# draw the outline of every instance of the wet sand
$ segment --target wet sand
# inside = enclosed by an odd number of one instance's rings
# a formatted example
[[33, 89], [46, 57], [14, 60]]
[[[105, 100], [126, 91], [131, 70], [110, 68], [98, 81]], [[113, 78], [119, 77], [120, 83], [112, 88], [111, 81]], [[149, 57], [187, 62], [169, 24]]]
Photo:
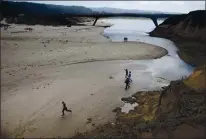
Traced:
[[[115, 117], [111, 110], [115, 107], [122, 106], [121, 97], [128, 96], [135, 93], [139, 89], [148, 87], [153, 81], [148, 80], [152, 74], [146, 72], [133, 79], [133, 84], [130, 90], [124, 91], [124, 69], [128, 68], [131, 70], [139, 70], [144, 71], [147, 67], [141, 64], [137, 64], [132, 60], [145, 59], [152, 59], [160, 57], [167, 53], [165, 49], [158, 47], [142, 43], [131, 42], [125, 43], [114, 43], [100, 35], [104, 29], [103, 27], [84, 26], [74, 26], [70, 28], [64, 27], [38, 26], [29, 26], [34, 29], [32, 32], [23, 30], [28, 26], [23, 25], [13, 25], [7, 30], [1, 29], [1, 113], [1, 126], [3, 131], [14, 137], [66, 137], [74, 135], [75, 131], [82, 132], [91, 129], [97, 125], [112, 121]], [[68, 108], [72, 109], [73, 113], [68, 113], [62, 118], [61, 113], [62, 106], [60, 101], [65, 101]], [[93, 120], [90, 124], [86, 124], [89, 117]], [[113, 79], [108, 78], [112, 75]], [[144, 76], [144, 80], [140, 79]]]

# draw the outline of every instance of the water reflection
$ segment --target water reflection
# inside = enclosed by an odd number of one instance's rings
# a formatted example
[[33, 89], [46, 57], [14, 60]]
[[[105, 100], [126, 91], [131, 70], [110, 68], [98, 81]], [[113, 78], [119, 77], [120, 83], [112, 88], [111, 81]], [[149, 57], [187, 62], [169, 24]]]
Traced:
[[127, 113], [131, 110], [134, 110], [135, 107], [138, 106], [138, 103], [131, 104], [129, 103], [125, 103], [121, 110], [121, 112]]
[[[189, 76], [192, 72], [193, 71], [193, 67], [187, 64], [182, 60], [181, 60], [177, 54], [178, 49], [172, 41], [166, 39], [154, 37], [150, 37], [146, 32], [148, 32], [152, 31], [155, 27], [155, 26], [152, 21], [148, 20], [144, 20], [124, 19], [107, 19], [102, 21], [107, 22], [108, 22], [114, 25], [104, 30], [104, 36], [108, 36], [113, 42], [122, 42], [124, 39], [124, 37], [128, 37], [128, 41], [133, 41], [146, 43], [156, 45], [166, 49], [168, 51], [168, 55], [165, 56], [158, 59], [146, 60], [138, 60], [134, 63], [139, 64], [143, 64], [148, 68], [144, 71], [150, 72], [155, 79], [160, 78], [164, 79], [166, 84], [168, 83], [168, 81], [180, 79], [180, 78]], [[136, 73], [143, 72], [137, 70]], [[159, 23], [163, 22], [164, 21], [159, 21]]]

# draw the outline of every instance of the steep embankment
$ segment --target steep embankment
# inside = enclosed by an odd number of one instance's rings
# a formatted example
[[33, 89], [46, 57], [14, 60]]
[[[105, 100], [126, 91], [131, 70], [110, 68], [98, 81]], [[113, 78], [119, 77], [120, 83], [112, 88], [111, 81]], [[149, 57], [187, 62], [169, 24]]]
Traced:
[[140, 104], [127, 114], [121, 112], [121, 108], [113, 109], [116, 114], [116, 121], [96, 128], [94, 131], [81, 134], [79, 134], [75, 137], [109, 137], [116, 138], [114, 137], [123, 138], [134, 138], [139, 137], [150, 138], [154, 137], [161, 138], [196, 138], [205, 137], [205, 130], [204, 128], [206, 120], [206, 74], [205, 58], [206, 56], [206, 11], [193, 11], [188, 14], [170, 17], [150, 33], [151, 36], [167, 38], [175, 42], [179, 50], [179, 55], [184, 61], [197, 66], [196, 70], [186, 79], [171, 82], [169, 86], [165, 87], [162, 91], [138, 92], [131, 97], [122, 99], [124, 101], [130, 103], [136, 103]]
[[166, 38], [171, 40], [175, 42], [180, 51], [178, 52], [181, 58], [188, 63], [196, 66], [201, 65], [206, 63], [205, 61], [206, 57], [206, 45], [205, 47], [206, 41], [206, 11], [204, 10], [199, 10], [197, 11], [193, 11], [187, 14], [185, 14], [173, 16], [167, 19], [150, 33], [151, 36]]
[[[158, 113], [163, 114], [164, 108], [168, 108], [170, 104], [172, 109], [166, 115], [167, 120], [171, 113], [173, 113], [180, 116], [170, 116], [174, 119], [178, 119], [181, 118], [181, 124], [178, 126], [177, 131], [174, 131], [174, 135], [179, 133], [178, 137], [182, 137], [180, 133], [185, 133], [187, 130], [187, 136], [183, 137], [191, 137], [203, 136], [204, 131], [203, 129], [206, 117], [205, 114], [206, 108], [205, 104], [206, 98], [206, 60], [205, 62], [206, 56], [206, 10], [199, 10], [197, 11], [193, 11], [187, 14], [183, 15], [175, 16], [171, 17], [166, 20], [150, 33], [151, 37], [152, 36], [167, 38], [175, 42], [179, 50], [178, 54], [184, 61], [188, 63], [196, 66], [196, 70], [194, 72], [191, 76], [184, 80], [178, 81], [173, 82], [166, 88], [162, 91], [159, 100], [160, 103], [159, 108], [163, 110]], [[183, 121], [184, 121], [193, 125], [191, 129], [185, 126]], [[173, 94], [174, 98], [170, 95]], [[174, 105], [171, 105], [172, 101]]]
[[197, 66], [195, 71], [187, 79], [183, 79], [178, 81], [171, 82], [171, 84], [165, 88], [160, 93], [158, 101], [158, 105], [155, 116], [154, 120], [156, 124], [151, 129], [151, 126], [145, 126], [150, 128], [152, 132], [142, 132], [141, 137], [161, 137], [182, 138], [186, 138], [188, 137], [193, 138], [206, 136], [204, 134], [204, 125], [206, 117], [205, 113], [206, 109], [205, 103], [206, 101], [206, 68], [205, 64], [206, 52], [206, 11], [202, 10], [194, 11], [187, 14], [170, 17], [161, 24], [150, 33], [151, 36], [167, 38], [175, 42], [179, 50], [178, 54], [184, 61], [190, 64]]
[[[197, 11], [193, 11], [187, 14], [183, 15], [175, 16], [171, 17], [166, 20], [150, 33], [151, 37], [152, 36], [167, 38], [175, 42], [179, 50], [178, 54], [184, 61], [190, 64], [197, 66], [193, 74], [186, 79], [178, 81], [173, 82], [160, 93], [159, 100], [158, 112], [156, 115], [156, 119], [164, 123], [169, 120], [171, 124], [162, 124], [168, 132], [168, 136], [176, 138], [189, 137], [204, 137], [204, 127], [206, 116], [205, 114], [206, 108], [205, 104], [206, 100], [206, 61], [205, 63], [206, 55], [206, 10], [201, 10]], [[153, 137], [159, 133], [160, 136], [164, 134], [161, 128], [163, 126], [160, 126], [153, 131]], [[152, 135], [148, 133], [143, 135], [143, 137], [151, 137]]]

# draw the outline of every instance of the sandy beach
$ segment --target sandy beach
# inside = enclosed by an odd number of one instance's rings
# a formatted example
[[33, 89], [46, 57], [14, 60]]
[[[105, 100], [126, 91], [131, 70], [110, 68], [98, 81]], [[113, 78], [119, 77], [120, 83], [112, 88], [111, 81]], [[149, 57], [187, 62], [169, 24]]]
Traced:
[[[115, 115], [112, 111], [112, 109], [123, 105], [121, 97], [130, 95], [135, 93], [139, 88], [144, 86], [140, 79], [134, 79], [134, 84], [129, 91], [124, 91], [124, 69], [137, 70], [137, 69], [144, 70], [144, 66], [135, 64], [134, 60], [159, 58], [167, 53], [165, 49], [155, 46], [147, 44], [134, 42], [119, 43], [115, 43], [106, 38], [101, 35], [105, 27], [100, 27], [103, 23], [99, 22], [96, 26], [74, 26], [70, 27], [62, 26], [57, 27], [34, 25], [36, 26], [16, 25], [12, 24], [7, 30], [1, 29], [1, 124], [2, 130], [12, 137], [70, 137], [77, 132], [83, 132], [91, 129], [98, 125], [114, 120]], [[72, 109], [72, 113], [67, 113], [63, 118], [61, 115], [62, 106], [61, 104], [62, 100], [66, 102], [68, 108]], [[29, 27], [33, 29], [31, 32], [24, 29]], [[89, 117], [92, 119], [91, 123], [87, 123]], [[114, 78], [110, 79], [111, 75]]]

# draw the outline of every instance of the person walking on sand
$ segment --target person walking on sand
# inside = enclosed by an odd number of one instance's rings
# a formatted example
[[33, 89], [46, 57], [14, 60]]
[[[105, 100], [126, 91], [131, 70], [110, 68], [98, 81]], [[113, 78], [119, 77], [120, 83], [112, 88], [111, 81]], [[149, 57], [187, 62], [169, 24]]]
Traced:
[[125, 81], [126, 86], [125, 89], [131, 88], [130, 87], [130, 80], [127, 76], [127, 79]]
[[71, 112], [72, 112], [72, 110], [68, 110], [68, 109], [65, 102], [63, 100], [62, 103], [63, 107], [62, 112], [62, 116], [66, 115], [64, 113], [64, 111]]
[[126, 79], [128, 75], [128, 69], [125, 69], [126, 74], [125, 77]]
[[128, 77], [130, 82], [132, 82], [131, 75], [131, 71], [129, 71]]

